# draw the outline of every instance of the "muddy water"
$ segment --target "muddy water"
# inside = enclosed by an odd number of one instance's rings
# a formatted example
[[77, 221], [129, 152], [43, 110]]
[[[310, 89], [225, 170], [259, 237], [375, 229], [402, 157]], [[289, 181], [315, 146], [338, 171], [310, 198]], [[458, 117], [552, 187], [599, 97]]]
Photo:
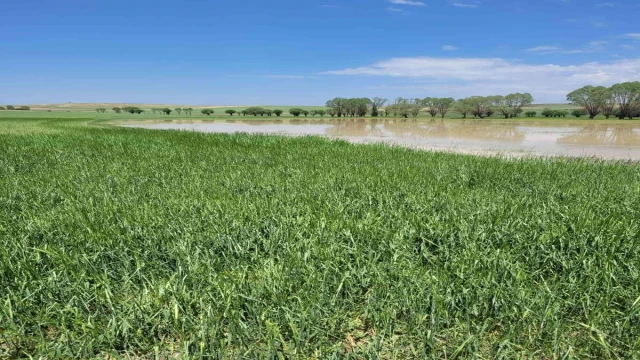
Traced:
[[443, 121], [381, 120], [283, 120], [275, 121], [255, 120], [237, 120], [193, 121], [183, 120], [129, 123], [123, 126], [162, 129], [191, 130], [205, 132], [230, 133], [240, 132], [273, 134], [299, 136], [308, 135], [316, 135], [342, 139], [357, 143], [380, 142], [422, 149], [448, 151], [477, 154], [496, 154], [510, 156], [536, 155], [543, 156], [574, 156], [640, 160], [640, 121], [540, 120], [447, 120]]

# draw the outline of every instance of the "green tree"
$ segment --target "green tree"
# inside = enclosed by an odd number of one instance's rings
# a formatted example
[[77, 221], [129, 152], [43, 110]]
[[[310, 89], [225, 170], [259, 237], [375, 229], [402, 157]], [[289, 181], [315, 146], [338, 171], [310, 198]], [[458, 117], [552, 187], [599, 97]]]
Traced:
[[250, 107], [246, 109], [248, 114], [250, 115], [257, 116], [259, 115], [262, 116], [265, 114], [265, 109], [264, 109], [261, 107]]
[[163, 108], [162, 111], [164, 113], [167, 115], [170, 115], [172, 111], [170, 108]]
[[553, 117], [566, 117], [568, 115], [568, 111], [564, 110], [553, 110]]
[[449, 110], [455, 103], [455, 99], [451, 98], [436, 98], [434, 102], [434, 106], [436, 107], [437, 111], [441, 116], [441, 119], [445, 119], [444, 118], [446, 114]]
[[231, 109], [227, 109], [229, 110], [225, 110], [225, 113], [230, 115], [231, 116], [232, 116], [238, 111]]
[[12, 105], [6, 105], [6, 109], [9, 110], [15, 110], [15, 107]]
[[174, 111], [179, 115], [181, 114], [183, 109], [181, 108], [175, 108]]
[[620, 119], [628, 118], [630, 119], [634, 117], [640, 107], [640, 82], [627, 82], [614, 85], [610, 88], [614, 99], [617, 104], [618, 110], [617, 114]]
[[427, 97], [427, 98], [422, 99], [421, 104], [422, 102], [422, 106], [427, 107], [427, 111], [431, 116], [433, 120], [438, 113], [438, 110], [436, 104], [436, 103], [438, 99], [436, 98]]
[[20, 106], [15, 110], [19, 110], [26, 111], [30, 110], [30, 107], [28, 106]]
[[371, 116], [373, 117], [377, 117], [379, 116], [380, 108], [385, 105], [388, 101], [388, 100], [384, 98], [375, 97], [370, 101], [371, 107]]
[[574, 104], [582, 107], [589, 115], [590, 119], [594, 119], [603, 109], [608, 99], [612, 97], [611, 90], [602, 86], [593, 87], [595, 86], [585, 86], [572, 92], [567, 95], [567, 100]]
[[193, 110], [193, 109], [189, 107], [190, 108], [184, 108], [183, 111], [190, 116]]
[[468, 97], [463, 99], [459, 99], [453, 106], [454, 110], [462, 115], [462, 118], [467, 118], [468, 114], [473, 112], [474, 109]]
[[119, 107], [113, 107], [112, 109], [115, 113], [119, 113], [118, 114], [122, 112], [122, 109]]
[[249, 113], [250, 112], [246, 109], [245, 109], [241, 111], [241, 113], [243, 116], [247, 116]]
[[541, 112], [542, 116], [543, 116], [547, 118], [555, 116], [554, 115], [554, 110], [547, 108], [546, 108]]
[[298, 117], [301, 113], [302, 115], [303, 110], [299, 108], [291, 108], [293, 109], [289, 109], [289, 113], [295, 117]]
[[6, 110], [6, 108], [2, 106], [0, 106], [0, 110]]
[[525, 112], [525, 114], [527, 117], [534, 117], [538, 114], [537, 113], [536, 111], [529, 111]]
[[280, 117], [283, 112], [283, 110], [277, 109], [272, 111], [274, 112], [273, 113], [277, 116]]
[[578, 118], [580, 117], [588, 114], [588, 111], [584, 109], [576, 109], [571, 112], [572, 115]]
[[210, 109], [202, 109], [201, 112], [203, 114], [209, 116], [213, 114], [214, 114], [214, 110]]
[[309, 111], [305, 110], [303, 110], [302, 113], [306, 118], [310, 113]]
[[108, 110], [107, 109], [103, 108], [98, 108], [97, 107], [96, 112], [100, 113], [104, 113]]
[[268, 116], [272, 116], [273, 112], [273, 110], [269, 109], [264, 109], [264, 114]]

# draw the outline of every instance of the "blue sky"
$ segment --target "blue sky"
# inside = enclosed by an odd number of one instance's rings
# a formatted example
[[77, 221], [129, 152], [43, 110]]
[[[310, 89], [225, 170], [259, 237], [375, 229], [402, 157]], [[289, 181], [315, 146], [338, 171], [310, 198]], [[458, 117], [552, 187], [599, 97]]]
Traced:
[[567, 92], [587, 84], [603, 84], [640, 80], [640, 1], [622, 0], [325, 0], [152, 1], [4, 0], [0, 17], [0, 104], [19, 104], [81, 102], [132, 102], [225, 105], [316, 105], [334, 97], [415, 97], [488, 95], [528, 91], [539, 102], [563, 102]]

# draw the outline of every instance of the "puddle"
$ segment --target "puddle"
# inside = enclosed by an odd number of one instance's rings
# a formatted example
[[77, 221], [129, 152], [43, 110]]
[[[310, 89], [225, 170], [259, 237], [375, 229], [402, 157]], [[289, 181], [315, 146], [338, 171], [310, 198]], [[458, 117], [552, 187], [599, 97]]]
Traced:
[[176, 120], [171, 122], [155, 121], [129, 123], [121, 126], [156, 129], [187, 130], [206, 132], [227, 133], [244, 132], [295, 136], [314, 135], [347, 140], [356, 143], [381, 142], [421, 149], [488, 155], [499, 154], [507, 156], [524, 156], [528, 155], [547, 156], [597, 157], [611, 159], [625, 159], [640, 160], [640, 121], [546, 120], [447, 120], [443, 121], [383, 120], [348, 120], [344, 119], [324, 120], [227, 120], [218, 119], [204, 121]]

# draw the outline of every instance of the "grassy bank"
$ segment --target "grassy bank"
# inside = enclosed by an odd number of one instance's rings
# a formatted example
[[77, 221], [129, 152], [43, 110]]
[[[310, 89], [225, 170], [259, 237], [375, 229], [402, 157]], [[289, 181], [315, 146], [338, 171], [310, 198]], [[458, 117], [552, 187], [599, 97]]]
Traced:
[[439, 153], [427, 153], [376, 145], [356, 145], [317, 138], [209, 134], [86, 126], [88, 119], [0, 119], [0, 357], [101, 358], [108, 356], [152, 357], [157, 356], [237, 358], [457, 358], [632, 358], [640, 355], [640, 166], [579, 160], [505, 160]]

